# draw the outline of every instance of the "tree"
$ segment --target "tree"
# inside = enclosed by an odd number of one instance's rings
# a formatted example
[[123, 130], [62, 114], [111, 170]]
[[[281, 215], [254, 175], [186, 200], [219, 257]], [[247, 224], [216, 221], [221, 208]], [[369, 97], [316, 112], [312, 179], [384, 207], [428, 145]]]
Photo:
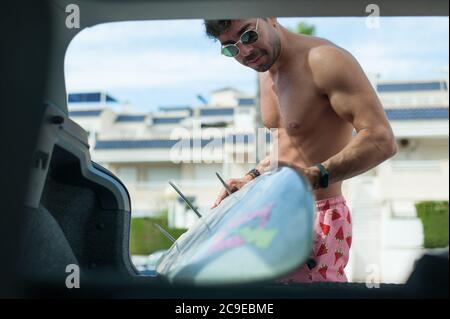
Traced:
[[290, 31], [295, 32], [300, 34], [311, 35], [315, 35], [315, 26], [302, 21], [297, 24], [297, 25], [294, 29], [290, 28], [289, 29]]

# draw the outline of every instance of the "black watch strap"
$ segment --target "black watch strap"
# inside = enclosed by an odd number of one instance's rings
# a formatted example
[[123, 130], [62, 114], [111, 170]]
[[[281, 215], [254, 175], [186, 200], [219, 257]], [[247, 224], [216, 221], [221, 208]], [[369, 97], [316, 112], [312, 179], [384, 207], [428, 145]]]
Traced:
[[255, 168], [251, 169], [246, 175], [249, 175], [254, 179], [262, 174]]
[[313, 165], [319, 168], [320, 172], [319, 186], [322, 188], [324, 188], [328, 187], [329, 179], [329, 173], [326, 169], [322, 164], [318, 163], [318, 164]]

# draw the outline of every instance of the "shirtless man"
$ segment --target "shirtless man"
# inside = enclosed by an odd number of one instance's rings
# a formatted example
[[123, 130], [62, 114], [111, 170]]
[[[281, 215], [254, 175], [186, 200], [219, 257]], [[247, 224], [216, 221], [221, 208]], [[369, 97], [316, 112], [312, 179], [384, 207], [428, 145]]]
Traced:
[[[347, 281], [344, 270], [348, 260], [352, 233], [350, 213], [341, 192], [342, 181], [365, 172], [396, 154], [395, 138], [380, 101], [360, 66], [350, 53], [326, 40], [310, 36], [301, 35], [291, 32], [279, 24], [275, 17], [243, 20], [205, 20], [206, 33], [222, 43], [222, 54], [233, 57], [241, 64], [260, 72], [260, 101], [263, 124], [268, 128], [277, 128], [278, 148], [278, 164], [291, 166], [307, 178], [313, 187], [317, 210], [314, 244], [309, 261], [285, 277], [283, 281], [309, 282], [316, 281]], [[273, 161], [268, 157], [258, 164], [255, 170], [241, 178], [227, 180], [228, 187], [235, 191], [273, 166]], [[212, 206], [217, 206], [228, 194], [224, 189]]]

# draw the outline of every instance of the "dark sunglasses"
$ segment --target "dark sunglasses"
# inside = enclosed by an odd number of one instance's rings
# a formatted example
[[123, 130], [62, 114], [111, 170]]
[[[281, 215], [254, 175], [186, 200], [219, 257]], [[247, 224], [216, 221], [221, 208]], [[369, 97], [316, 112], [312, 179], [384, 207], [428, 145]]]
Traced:
[[239, 41], [233, 44], [222, 45], [221, 52], [224, 56], [230, 57], [234, 57], [237, 56], [240, 52], [238, 45], [240, 42], [244, 45], [246, 45], [254, 43], [258, 40], [259, 36], [258, 31], [257, 33], [258, 25], [258, 20], [260, 19], [257, 19], [256, 24], [256, 26], [254, 30], [248, 30], [243, 33], [240, 37]]

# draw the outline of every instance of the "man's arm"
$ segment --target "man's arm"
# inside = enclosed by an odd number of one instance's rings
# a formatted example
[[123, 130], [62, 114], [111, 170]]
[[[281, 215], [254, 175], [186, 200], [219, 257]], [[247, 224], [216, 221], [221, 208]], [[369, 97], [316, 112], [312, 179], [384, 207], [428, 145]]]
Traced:
[[[329, 183], [338, 182], [360, 174], [376, 166], [394, 155], [397, 149], [393, 133], [382, 106], [372, 86], [358, 63], [347, 51], [331, 46], [323, 46], [312, 50], [309, 57], [309, 61], [315, 83], [320, 91], [328, 96], [331, 106], [337, 115], [351, 123], [356, 130], [356, 134], [343, 150], [322, 163], [330, 173]], [[318, 188], [319, 169], [312, 167], [305, 171], [314, 187]]]

